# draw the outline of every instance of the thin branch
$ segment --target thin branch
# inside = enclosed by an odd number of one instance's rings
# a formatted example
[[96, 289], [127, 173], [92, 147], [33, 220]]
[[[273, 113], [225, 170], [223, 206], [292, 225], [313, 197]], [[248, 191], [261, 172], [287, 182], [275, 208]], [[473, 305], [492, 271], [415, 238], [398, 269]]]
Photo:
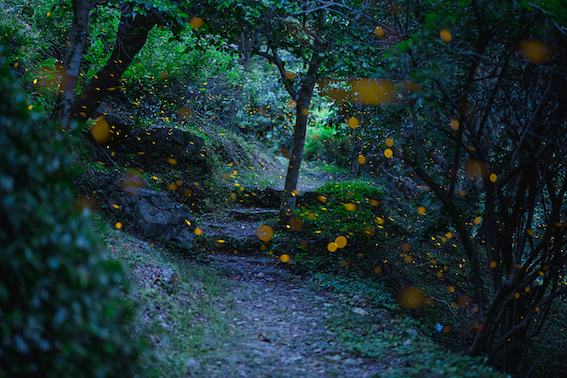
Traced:
[[257, 54], [265, 58], [276, 65], [279, 71], [284, 85], [287, 91], [294, 100], [296, 100], [298, 96], [298, 92], [293, 88], [291, 81], [286, 76], [286, 71], [283, 63], [277, 53], [276, 48], [272, 47], [272, 54], [270, 54], [266, 51], [267, 52], [258, 51]]

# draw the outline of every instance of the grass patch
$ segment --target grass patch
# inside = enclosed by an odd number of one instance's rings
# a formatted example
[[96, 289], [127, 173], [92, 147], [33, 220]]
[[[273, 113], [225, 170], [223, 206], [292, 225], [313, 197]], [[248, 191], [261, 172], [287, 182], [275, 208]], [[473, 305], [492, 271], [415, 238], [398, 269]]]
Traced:
[[148, 377], [180, 377], [195, 373], [222, 357], [223, 346], [235, 337], [235, 331], [229, 327], [228, 319], [235, 317], [231, 314], [233, 303], [226, 295], [228, 282], [207, 268], [195, 265], [182, 256], [173, 252], [137, 239], [125, 233], [106, 226], [103, 230], [106, 244], [113, 257], [123, 262], [130, 267], [130, 277], [134, 288], [128, 298], [139, 304], [137, 319], [132, 328], [135, 335], [149, 345], [150, 349], [143, 357], [143, 367]]
[[[362, 357], [368, 357], [385, 362], [389, 367], [380, 377], [480, 377], [502, 377], [506, 376], [482, 364], [481, 359], [468, 357], [461, 354], [448, 352], [431, 340], [420, 321], [406, 315], [407, 311], [400, 308], [382, 284], [369, 278], [361, 278], [354, 275], [340, 276], [324, 273], [315, 273], [307, 286], [317, 291], [330, 291], [338, 294], [339, 304], [333, 307], [326, 322], [329, 330], [333, 332], [340, 348], [353, 352]], [[355, 309], [366, 314], [357, 313]]]

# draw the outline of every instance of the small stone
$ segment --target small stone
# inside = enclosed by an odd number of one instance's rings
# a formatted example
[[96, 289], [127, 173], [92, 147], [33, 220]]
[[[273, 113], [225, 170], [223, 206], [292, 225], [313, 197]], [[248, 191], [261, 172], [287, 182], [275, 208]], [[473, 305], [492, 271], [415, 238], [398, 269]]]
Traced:
[[266, 275], [262, 272], [259, 273], [255, 275], [257, 276], [255, 277], [260, 278], [262, 278]]
[[414, 329], [409, 328], [405, 330], [405, 334], [406, 333], [411, 337], [416, 337], [418, 336], [418, 332]]
[[344, 360], [343, 359], [342, 363], [348, 365], [359, 365], [359, 362], [356, 360], [352, 358], [348, 358]]
[[194, 357], [191, 357], [185, 360], [185, 367], [191, 367], [195, 368], [196, 367], [200, 367], [200, 361]]
[[412, 341], [411, 339], [408, 339], [404, 341], [403, 344], [405, 346], [409, 345], [413, 342]]
[[357, 307], [352, 310], [352, 311], [357, 314], [364, 316], [369, 315], [369, 313], [363, 309], [358, 307]]

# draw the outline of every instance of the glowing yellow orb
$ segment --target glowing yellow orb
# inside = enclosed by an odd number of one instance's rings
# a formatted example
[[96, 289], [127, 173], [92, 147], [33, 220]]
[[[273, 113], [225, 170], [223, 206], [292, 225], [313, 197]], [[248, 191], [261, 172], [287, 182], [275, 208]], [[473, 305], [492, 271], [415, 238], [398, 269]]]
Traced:
[[374, 33], [376, 37], [380, 37], [384, 36], [384, 31], [382, 27], [380, 26], [376, 26], [373, 30]]
[[347, 240], [344, 236], [340, 236], [335, 239], [335, 243], [337, 246], [337, 248], [341, 249], [345, 247], [347, 244]]
[[101, 144], [107, 141], [110, 137], [110, 127], [106, 120], [105, 120], [103, 116], [99, 116], [92, 125], [90, 131], [96, 141]]
[[358, 119], [354, 117], [350, 117], [352, 118], [348, 119], [348, 123], [349, 127], [353, 129], [358, 128], [360, 124]]
[[451, 41], [452, 37], [450, 31], [445, 29], [442, 29], [440, 33], [440, 38], [442, 41], [447, 43]]
[[345, 205], [344, 203], [345, 210], [349, 211], [353, 211], [357, 210], [357, 205], [356, 205], [352, 203], [346, 203]]
[[453, 118], [450, 122], [450, 124], [449, 124], [451, 128], [451, 129], [455, 130], [455, 131], [459, 129], [459, 121]]
[[266, 225], [262, 225], [256, 232], [257, 238], [264, 242], [268, 242], [272, 239], [273, 235], [273, 230], [270, 226]]
[[191, 26], [192, 29], [196, 29], [202, 27], [203, 23], [203, 21], [201, 18], [197, 17], [193, 17], [189, 22]]

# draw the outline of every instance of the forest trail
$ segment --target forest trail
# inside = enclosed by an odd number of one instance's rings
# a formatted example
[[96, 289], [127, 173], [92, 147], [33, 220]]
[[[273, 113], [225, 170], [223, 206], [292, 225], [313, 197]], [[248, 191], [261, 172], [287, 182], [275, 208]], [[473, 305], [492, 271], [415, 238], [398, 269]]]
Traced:
[[[387, 369], [386, 362], [357, 357], [355, 354], [341, 349], [335, 339], [334, 334], [325, 323], [337, 307], [345, 307], [346, 303], [330, 293], [316, 293], [304, 285], [301, 278], [292, 275], [273, 259], [265, 257], [246, 257], [214, 254], [208, 256], [210, 267], [220, 272], [230, 280], [230, 295], [235, 303], [234, 312], [238, 315], [229, 321], [229, 326], [242, 337], [226, 345], [225, 357], [206, 367], [201, 364], [195, 366], [191, 376], [214, 377], [370, 377]], [[386, 310], [358, 309], [369, 315], [374, 312], [376, 316], [386, 316]]]

